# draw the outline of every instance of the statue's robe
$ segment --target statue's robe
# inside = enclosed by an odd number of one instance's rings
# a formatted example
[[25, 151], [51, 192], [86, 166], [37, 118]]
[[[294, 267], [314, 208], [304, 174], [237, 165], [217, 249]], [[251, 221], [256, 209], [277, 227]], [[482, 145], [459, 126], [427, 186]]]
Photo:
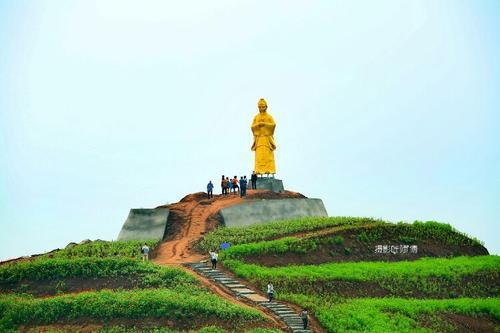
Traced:
[[[251, 149], [255, 152], [255, 167], [254, 169], [257, 174], [276, 174], [274, 155], [273, 151], [277, 148], [273, 137], [276, 125], [273, 118], [266, 111], [255, 116], [251, 128], [253, 133], [254, 139]], [[258, 125], [262, 123], [262, 127]]]

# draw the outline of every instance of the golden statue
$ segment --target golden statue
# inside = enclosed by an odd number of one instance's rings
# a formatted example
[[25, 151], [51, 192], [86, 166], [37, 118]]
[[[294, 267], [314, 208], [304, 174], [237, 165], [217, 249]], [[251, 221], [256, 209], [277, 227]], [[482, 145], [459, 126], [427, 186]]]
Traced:
[[258, 103], [259, 114], [254, 117], [251, 128], [254, 138], [251, 150], [255, 152], [255, 168], [254, 170], [256, 174], [276, 174], [274, 155], [273, 151], [277, 148], [273, 137], [276, 125], [272, 116], [267, 113], [267, 103], [262, 97]]

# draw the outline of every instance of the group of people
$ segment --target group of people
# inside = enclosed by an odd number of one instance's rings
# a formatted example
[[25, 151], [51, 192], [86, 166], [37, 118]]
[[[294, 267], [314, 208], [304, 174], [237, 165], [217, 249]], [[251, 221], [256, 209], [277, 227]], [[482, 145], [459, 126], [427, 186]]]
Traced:
[[[246, 175], [240, 177], [240, 179], [236, 176], [230, 179], [226, 176], [222, 175], [221, 182], [222, 195], [236, 194], [237, 191], [240, 195], [240, 197], [246, 196], [248, 181]], [[214, 185], [211, 180], [207, 185], [207, 195], [209, 199], [213, 197], [213, 193]], [[254, 170], [251, 176], [251, 185], [252, 189], [256, 189], [257, 175]]]
[[246, 176], [241, 176], [239, 180], [238, 180], [237, 176], [233, 176], [235, 177], [231, 179], [222, 175], [221, 183], [222, 195], [227, 195], [231, 193], [237, 194], [235, 193], [239, 191], [240, 197], [241, 197], [245, 195], [248, 182], [246, 178]]

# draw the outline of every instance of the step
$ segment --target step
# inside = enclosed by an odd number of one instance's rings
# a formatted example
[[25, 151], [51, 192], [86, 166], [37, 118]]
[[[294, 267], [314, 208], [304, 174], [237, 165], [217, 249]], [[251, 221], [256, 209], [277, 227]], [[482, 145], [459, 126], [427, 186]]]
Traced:
[[216, 278], [227, 279], [229, 278], [225, 275], [221, 274], [206, 274], [206, 276], [213, 278]]
[[204, 273], [211, 276], [215, 276], [228, 277], [226, 274], [218, 272], [213, 272], [207, 271]]
[[264, 302], [261, 304], [267, 307], [272, 306], [281, 306], [284, 304], [273, 302]]
[[277, 316], [284, 320], [300, 320], [302, 323], [302, 319], [298, 316], [294, 314], [287, 314], [283, 315], [279, 315]]
[[247, 288], [231, 288], [232, 291], [242, 294], [254, 294], [256, 293], [252, 290]]
[[223, 285], [224, 287], [232, 289], [237, 288], [246, 288], [251, 289], [244, 285], [235, 283], [222, 283], [222, 287]]
[[231, 281], [223, 281], [215, 279], [218, 283], [223, 285], [226, 286], [230, 284], [233, 285], [241, 284], [239, 282]]
[[189, 266], [194, 267], [206, 267], [208, 266], [204, 263], [188, 263], [185, 265]]
[[295, 311], [290, 308], [283, 307], [277, 308], [271, 307], [273, 308], [267, 308], [270, 310], [277, 312], [284, 312], [282, 311], [287, 312], [296, 313]]
[[292, 330], [293, 331], [295, 332], [297, 330], [303, 330], [304, 328], [304, 326], [302, 325], [288, 325], [288, 328], [289, 326]]
[[265, 306], [268, 308], [271, 309], [281, 310], [282, 309], [291, 310], [291, 308], [287, 306], [283, 305], [273, 305], [269, 306]]
[[295, 313], [296, 312], [291, 309], [292, 308], [283, 307], [268, 307], [269, 310], [274, 311], [291, 311]]
[[233, 288], [246, 288], [246, 286], [241, 284], [224, 284], [224, 286], [230, 288], [230, 289]]
[[296, 312], [290, 309], [268, 309], [271, 310], [273, 312], [280, 314], [297, 314]]
[[246, 294], [242, 296], [256, 303], [260, 303], [264, 301], [265, 299], [266, 298], [258, 294]]
[[231, 283], [229, 282], [235, 283], [239, 283], [237, 284], [241, 283], [240, 281], [230, 278], [224, 278], [222, 279], [224, 283]]

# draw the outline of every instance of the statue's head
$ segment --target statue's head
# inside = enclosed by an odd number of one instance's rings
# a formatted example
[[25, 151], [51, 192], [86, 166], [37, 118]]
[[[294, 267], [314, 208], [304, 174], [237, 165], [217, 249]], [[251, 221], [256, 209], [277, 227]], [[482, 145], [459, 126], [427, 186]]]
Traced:
[[260, 113], [266, 112], [267, 108], [267, 104], [265, 100], [266, 99], [261, 98], [258, 103], [258, 108]]

